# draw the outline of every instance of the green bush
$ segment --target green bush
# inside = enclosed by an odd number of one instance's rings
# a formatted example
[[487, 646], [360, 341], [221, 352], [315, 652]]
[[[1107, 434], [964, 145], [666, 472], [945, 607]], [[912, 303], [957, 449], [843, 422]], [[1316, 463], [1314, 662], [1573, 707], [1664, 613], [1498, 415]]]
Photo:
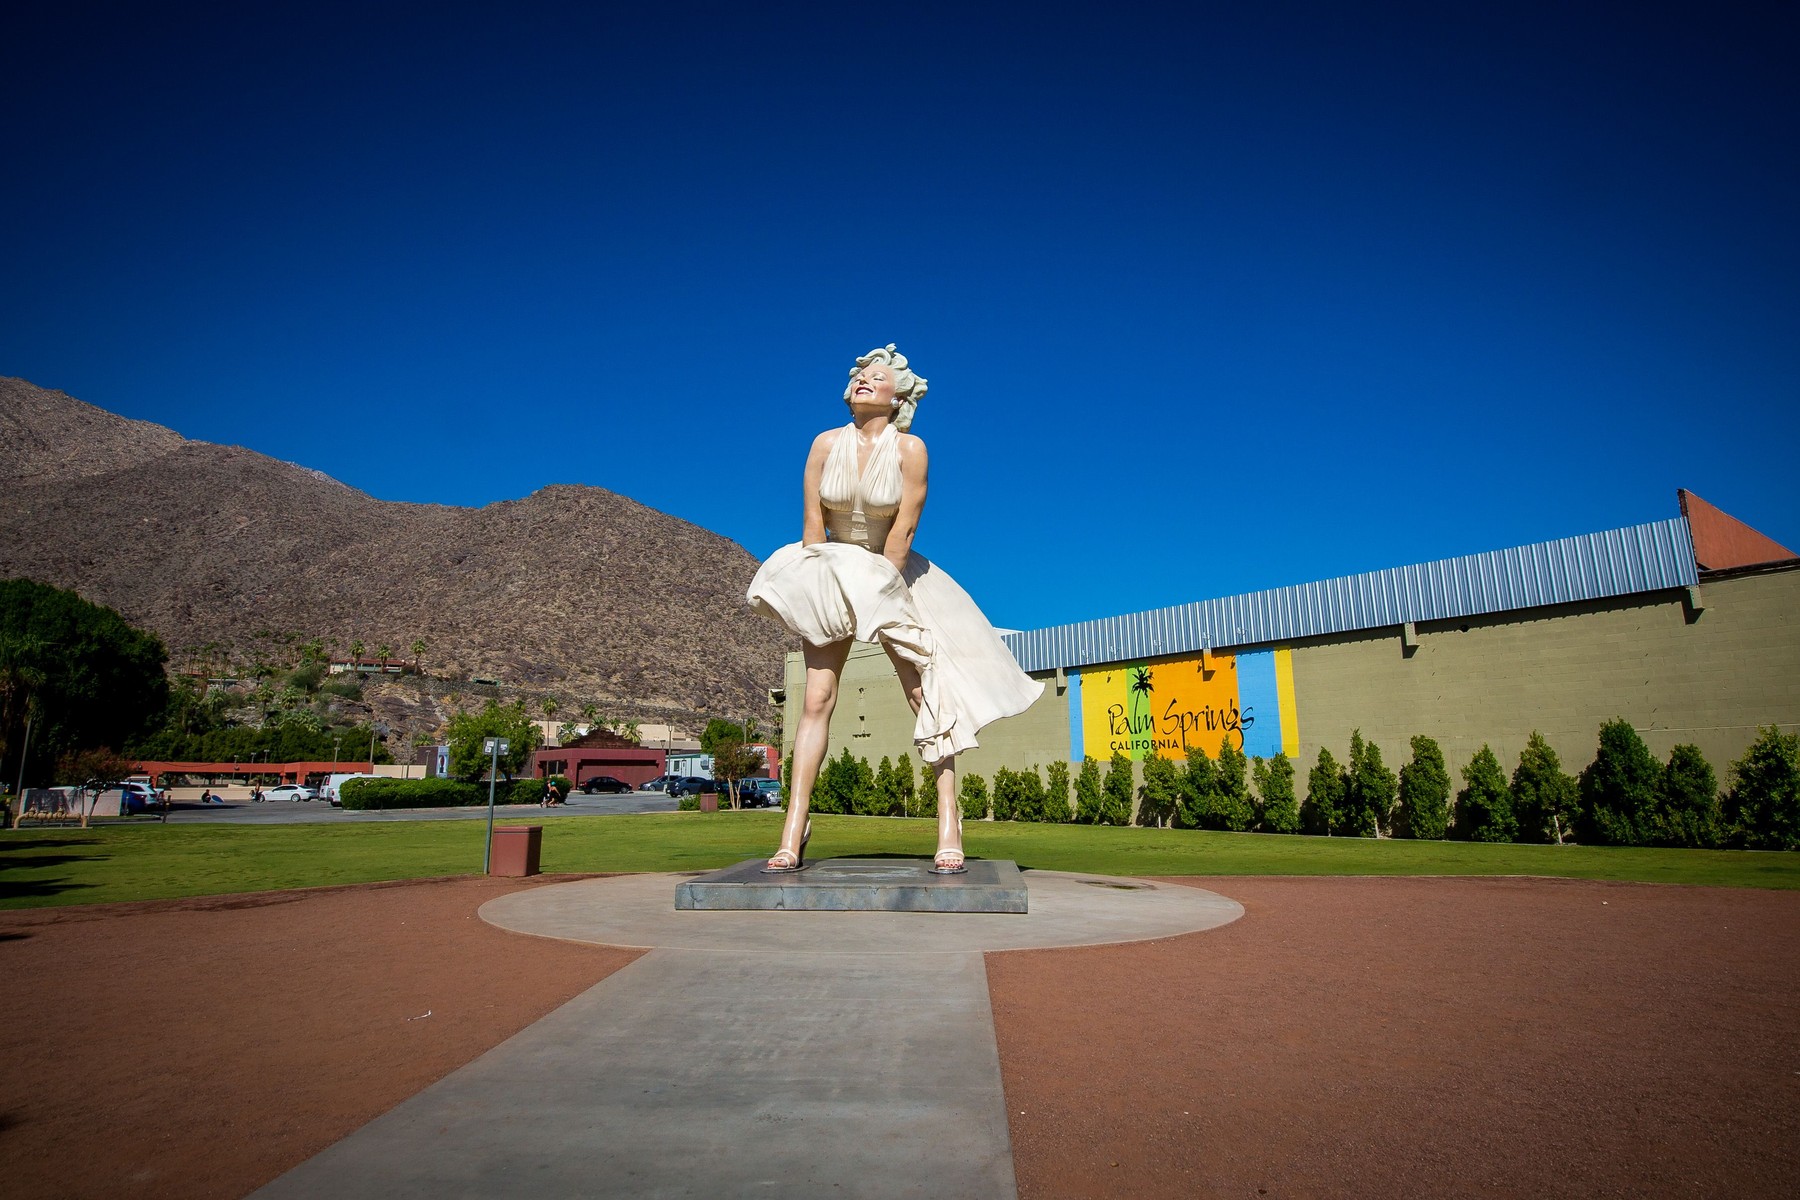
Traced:
[[1485, 744], [1461, 773], [1466, 786], [1457, 793], [1457, 806], [1453, 829], [1460, 839], [1488, 842], [1512, 842], [1517, 832], [1517, 826], [1505, 777], [1497, 759], [1490, 748]]
[[896, 808], [899, 800], [897, 779], [890, 759], [885, 755], [877, 769], [869, 773], [866, 780], [859, 778], [858, 787], [852, 798], [852, 811], [858, 815], [875, 816], [900, 815]]
[[1444, 838], [1448, 828], [1450, 781], [1440, 746], [1432, 738], [1418, 734], [1411, 739], [1412, 758], [1401, 769], [1398, 782], [1396, 813], [1392, 831], [1395, 837], [1435, 840]]
[[[347, 780], [339, 792], [344, 809], [359, 810], [478, 806], [488, 803], [488, 784], [441, 778], [407, 780], [380, 778]], [[496, 805], [537, 803], [543, 798], [544, 782], [536, 778], [495, 782], [494, 795]]]
[[1518, 829], [1517, 840], [1522, 842], [1562, 844], [1575, 833], [1580, 807], [1577, 780], [1562, 771], [1559, 757], [1539, 732], [1533, 730], [1511, 779], [1512, 798]]
[[678, 811], [698, 811], [700, 807], [700, 798], [698, 794], [685, 793], [677, 798]]
[[[928, 799], [918, 793], [916, 775], [911, 756], [904, 753], [895, 760], [892, 785], [898, 801], [898, 816], [931, 815], [920, 811], [921, 805]], [[935, 791], [933, 790], [929, 798], [935, 809]]]
[[813, 788], [811, 803], [814, 811], [831, 814], [847, 814], [855, 812], [858, 794], [873, 787], [873, 774], [866, 761], [854, 756], [846, 746], [839, 756], [825, 763]]
[[1222, 740], [1214, 774], [1215, 784], [1212, 817], [1215, 822], [1215, 827], [1237, 832], [1249, 831], [1256, 817], [1249, 795], [1246, 776], [1247, 759], [1228, 733]]
[[573, 784], [569, 777], [557, 773], [549, 778], [548, 783], [556, 787], [560, 795], [565, 797], [573, 790]]
[[970, 773], [962, 775], [960, 783], [959, 798], [960, 813], [963, 820], [981, 820], [988, 816], [989, 801], [986, 783], [982, 776]]
[[1070, 803], [1070, 784], [1069, 763], [1055, 760], [1046, 767], [1046, 792], [1045, 811], [1042, 819], [1049, 822], [1068, 823], [1073, 815]]
[[1012, 821], [1018, 819], [1018, 805], [1021, 788], [1017, 775], [1010, 768], [1000, 767], [995, 770], [991, 795], [992, 813], [994, 821]]
[[1721, 841], [1720, 807], [1715, 773], [1697, 746], [1680, 744], [1674, 747], [1659, 780], [1657, 809], [1647, 824], [1648, 840], [1652, 845], [1697, 848], [1715, 848]]
[[1731, 786], [1725, 796], [1723, 819], [1730, 844], [1753, 849], [1784, 850], [1800, 849], [1800, 734], [1783, 735], [1775, 725], [1763, 729], [1742, 758], [1730, 766]]
[[1097, 761], [1091, 757], [1084, 757], [1074, 785], [1076, 804], [1074, 819], [1076, 823], [1101, 824], [1104, 800], [1100, 770]]
[[1102, 787], [1102, 823], [1115, 826], [1128, 826], [1132, 815], [1133, 772], [1131, 761], [1123, 752], [1114, 751]]
[[1259, 758], [1254, 761], [1253, 774], [1258, 797], [1259, 819], [1261, 826], [1267, 833], [1295, 834], [1300, 827], [1299, 808], [1294, 786], [1295, 774], [1293, 765], [1284, 752], [1278, 752], [1273, 758], [1266, 760]]
[[1208, 827], [1210, 822], [1217, 780], [1214, 764], [1203, 748], [1194, 746], [1187, 749], [1185, 769], [1181, 776], [1176, 808], [1172, 816], [1174, 825], [1180, 828], [1197, 829]]
[[1662, 769], [1632, 726], [1621, 718], [1602, 725], [1596, 759], [1580, 774], [1579, 789], [1583, 820], [1583, 838], [1588, 842], [1619, 845], [1642, 845], [1648, 841], [1650, 820], [1654, 814]]
[[1037, 768], [1034, 764], [1016, 773], [1019, 796], [1016, 806], [1017, 820], [1036, 822], [1044, 822], [1047, 799], [1043, 781]]
[[1317, 761], [1309, 773], [1307, 796], [1301, 807], [1300, 816], [1302, 827], [1306, 833], [1331, 836], [1341, 824], [1346, 785], [1345, 775], [1327, 748], [1321, 746]]
[[1149, 827], [1163, 827], [1170, 823], [1181, 801], [1181, 773], [1173, 762], [1158, 755], [1144, 760], [1142, 784], [1137, 819], [1139, 825]]
[[1378, 837], [1383, 829], [1391, 827], [1391, 814], [1396, 800], [1397, 780], [1393, 773], [1385, 767], [1379, 747], [1372, 742], [1365, 742], [1358, 730], [1353, 731], [1345, 792], [1343, 825], [1345, 832], [1355, 836]]

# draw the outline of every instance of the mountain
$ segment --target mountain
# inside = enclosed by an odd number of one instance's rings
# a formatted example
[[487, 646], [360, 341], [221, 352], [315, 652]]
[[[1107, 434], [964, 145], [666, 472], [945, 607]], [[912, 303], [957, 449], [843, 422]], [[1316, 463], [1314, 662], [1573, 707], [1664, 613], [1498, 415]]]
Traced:
[[424, 640], [423, 667], [449, 693], [472, 677], [497, 677], [509, 693], [557, 696], [565, 718], [592, 701], [610, 716], [657, 720], [709, 715], [768, 717], [767, 688], [779, 686], [787, 637], [775, 623], [751, 614], [741, 598], [758, 564], [740, 545], [599, 487], [551, 486], [522, 499], [472, 508], [379, 501], [318, 472], [244, 449], [189, 440], [162, 426], [124, 418], [24, 380], [0, 378], [0, 443], [8, 447], [10, 481], [0, 493], [0, 577], [23, 576], [75, 590], [161, 635], [173, 663], [278, 661], [299, 640], [332, 638], [342, 654], [356, 638], [410, 660], [412, 643]]

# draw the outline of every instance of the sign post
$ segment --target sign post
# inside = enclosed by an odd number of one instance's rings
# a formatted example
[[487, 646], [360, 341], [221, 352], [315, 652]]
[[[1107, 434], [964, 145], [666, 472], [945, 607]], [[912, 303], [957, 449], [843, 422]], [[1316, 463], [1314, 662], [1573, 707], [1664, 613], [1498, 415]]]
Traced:
[[487, 738], [484, 743], [484, 750], [490, 753], [490, 781], [486, 841], [484, 852], [484, 876], [491, 871], [491, 857], [495, 804], [495, 788], [498, 756], [509, 752], [509, 743], [506, 739], [496, 738]]

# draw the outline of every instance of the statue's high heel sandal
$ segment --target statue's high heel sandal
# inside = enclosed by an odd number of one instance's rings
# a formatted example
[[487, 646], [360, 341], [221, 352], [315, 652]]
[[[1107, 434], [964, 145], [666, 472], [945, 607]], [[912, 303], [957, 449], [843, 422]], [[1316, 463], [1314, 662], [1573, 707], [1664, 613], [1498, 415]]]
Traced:
[[950, 875], [966, 873], [965, 856], [963, 851], [956, 849], [945, 849], [938, 851], [930, 870], [933, 874]]
[[805, 826], [798, 851], [791, 851], [784, 848], [780, 849], [772, 856], [767, 865], [762, 869], [763, 873], [793, 873], [801, 870], [804, 864], [803, 858], [806, 846], [810, 839], [811, 827], [809, 818]]

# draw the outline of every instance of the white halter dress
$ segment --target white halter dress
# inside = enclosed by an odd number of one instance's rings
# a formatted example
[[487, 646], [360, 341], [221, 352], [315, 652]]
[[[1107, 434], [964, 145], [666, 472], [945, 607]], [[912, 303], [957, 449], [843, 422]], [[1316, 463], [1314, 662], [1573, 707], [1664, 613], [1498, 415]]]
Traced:
[[1028, 677], [972, 599], [950, 576], [914, 550], [903, 574], [881, 554], [899, 508], [902, 488], [898, 432], [891, 424], [879, 435], [859, 476], [857, 465], [857, 436], [853, 422], [837, 435], [824, 466], [819, 489], [830, 541], [814, 545], [790, 544], [776, 551], [760, 568], [746, 595], [753, 608], [777, 620], [810, 645], [826, 645], [849, 638], [882, 643], [921, 670], [923, 698], [913, 736], [921, 757], [930, 764], [977, 746], [976, 731], [993, 721], [1025, 711], [1041, 695], [1043, 684]]

